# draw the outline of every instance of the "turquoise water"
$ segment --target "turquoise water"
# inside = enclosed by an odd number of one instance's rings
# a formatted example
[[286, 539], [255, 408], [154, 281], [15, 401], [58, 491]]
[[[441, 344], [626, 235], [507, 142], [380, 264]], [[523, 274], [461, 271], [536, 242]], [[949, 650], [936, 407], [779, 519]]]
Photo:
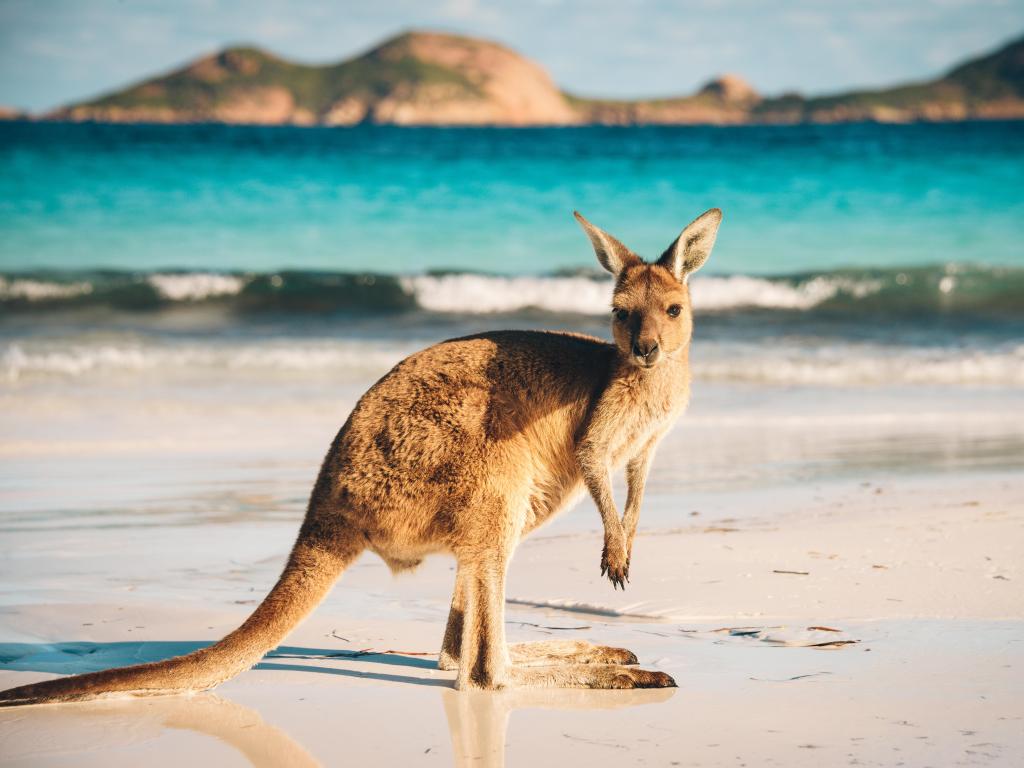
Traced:
[[611, 285], [570, 213], [575, 207], [644, 255], [657, 255], [694, 216], [714, 205], [725, 209], [725, 219], [710, 264], [690, 281], [698, 324], [694, 352], [699, 379], [787, 385], [1024, 387], [1024, 123], [712, 128], [585, 128], [541, 130], [358, 128], [320, 129], [201, 126], [116, 126], [0, 123], [0, 378], [21, 387], [26, 381], [205, 371], [211, 376], [326, 375], [365, 383], [409, 352], [439, 339], [501, 327], [563, 328], [606, 336]]
[[363, 128], [322, 129], [191, 126], [0, 125], [0, 269], [74, 268], [267, 270], [302, 269], [412, 273], [440, 269], [535, 275], [594, 264], [590, 249], [570, 214], [575, 207], [644, 255], [657, 255], [690, 219], [713, 205], [727, 214], [709, 273], [777, 274], [861, 266], [902, 266], [953, 262], [1024, 266], [1024, 129], [1019, 122], [945, 125], [697, 128], [591, 128], [540, 130]]

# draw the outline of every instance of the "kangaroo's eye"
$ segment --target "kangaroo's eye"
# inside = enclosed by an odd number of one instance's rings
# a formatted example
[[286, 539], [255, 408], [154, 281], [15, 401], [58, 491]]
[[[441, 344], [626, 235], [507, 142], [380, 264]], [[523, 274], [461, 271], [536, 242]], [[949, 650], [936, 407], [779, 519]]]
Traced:
[[671, 305], [667, 310], [668, 315], [673, 318], [677, 318], [681, 313], [681, 305]]
[[628, 318], [629, 314], [629, 311], [625, 309], [613, 309], [613, 313], [616, 319], [621, 322], [625, 322]]

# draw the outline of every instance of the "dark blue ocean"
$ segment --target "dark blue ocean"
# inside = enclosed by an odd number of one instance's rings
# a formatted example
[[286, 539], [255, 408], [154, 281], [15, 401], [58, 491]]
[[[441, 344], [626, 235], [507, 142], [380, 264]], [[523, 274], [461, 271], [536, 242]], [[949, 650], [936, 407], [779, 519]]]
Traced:
[[0, 123], [0, 367], [8, 379], [101, 372], [135, 366], [194, 365], [349, 366], [371, 348], [388, 360], [431, 339], [492, 327], [557, 327], [605, 333], [609, 288], [571, 214], [576, 209], [644, 255], [656, 256], [694, 216], [715, 205], [726, 212], [715, 254], [692, 284], [707, 377], [822, 383], [926, 382], [1013, 385], [1024, 383], [1024, 123], [751, 127], [468, 129], [362, 127], [346, 129]]

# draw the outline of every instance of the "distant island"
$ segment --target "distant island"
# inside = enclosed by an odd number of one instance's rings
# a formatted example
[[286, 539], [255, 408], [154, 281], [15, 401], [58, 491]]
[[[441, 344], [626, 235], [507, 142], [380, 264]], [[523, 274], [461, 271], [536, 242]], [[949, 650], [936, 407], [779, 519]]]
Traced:
[[382, 124], [407, 125], [483, 125], [792, 124], [797, 123], [946, 121], [1024, 118], [1024, 36], [995, 52], [963, 63], [936, 79], [884, 89], [856, 91], [811, 98], [795, 93], [765, 98], [737, 75], [719, 76], [692, 95], [649, 100], [608, 100], [589, 98], [561, 91], [542, 67], [501, 44], [475, 38], [434, 32], [410, 32], [390, 39], [362, 55], [333, 65], [313, 66], [294, 63], [254, 47], [233, 47], [198, 60], [178, 70], [89, 101], [73, 104], [43, 116], [52, 120], [122, 122], [327, 125]]

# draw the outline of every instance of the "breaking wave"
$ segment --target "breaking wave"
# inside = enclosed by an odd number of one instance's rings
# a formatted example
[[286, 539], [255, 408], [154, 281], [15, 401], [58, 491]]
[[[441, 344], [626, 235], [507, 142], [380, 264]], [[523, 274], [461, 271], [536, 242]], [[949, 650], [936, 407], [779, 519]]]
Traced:
[[[170, 270], [150, 273], [115, 271], [88, 272], [29, 272], [0, 274], [0, 309], [7, 312], [62, 311], [88, 307], [130, 311], [176, 308], [217, 307], [236, 312], [273, 312], [296, 313], [362, 312], [389, 313], [415, 311], [451, 314], [507, 314], [527, 311], [600, 316], [609, 310], [610, 279], [591, 273], [561, 274], [541, 276], [502, 276], [468, 273], [439, 273], [399, 276], [385, 274], [295, 271], [260, 273], [176, 272]], [[874, 313], [941, 313], [1024, 314], [1024, 268], [951, 264], [925, 267], [839, 270], [778, 276], [696, 275], [691, 282], [694, 307], [699, 314], [750, 311]]]

